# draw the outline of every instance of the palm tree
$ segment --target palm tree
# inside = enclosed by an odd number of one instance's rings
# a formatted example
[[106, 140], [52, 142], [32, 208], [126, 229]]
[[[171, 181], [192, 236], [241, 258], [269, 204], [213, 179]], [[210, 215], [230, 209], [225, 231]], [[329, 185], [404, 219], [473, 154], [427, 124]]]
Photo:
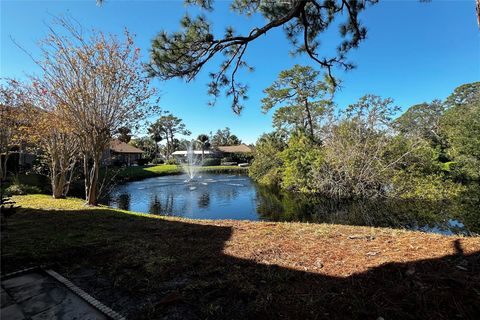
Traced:
[[159, 149], [158, 143], [162, 141], [163, 139], [163, 134], [159, 125], [157, 124], [159, 123], [153, 123], [148, 129], [148, 133], [149, 133], [151, 138], [155, 143], [155, 159], [158, 157]]
[[204, 156], [204, 150], [210, 146], [209, 140], [209, 136], [205, 134], [201, 134], [197, 137], [197, 141], [199, 142], [201, 148], [202, 154], [202, 162], [203, 164]]

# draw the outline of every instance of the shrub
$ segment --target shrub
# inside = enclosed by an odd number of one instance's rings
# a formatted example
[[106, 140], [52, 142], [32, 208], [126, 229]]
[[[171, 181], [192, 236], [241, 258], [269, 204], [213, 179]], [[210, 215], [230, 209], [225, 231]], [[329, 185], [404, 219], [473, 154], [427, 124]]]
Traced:
[[141, 158], [136, 161], [139, 166], [143, 166], [147, 164], [148, 163], [148, 159]]
[[225, 157], [221, 159], [221, 163], [230, 162], [236, 162], [236, 160], [232, 157]]
[[41, 193], [41, 189], [35, 186], [31, 186], [22, 184], [14, 184], [12, 185], [11, 185], [5, 189], [5, 193], [8, 195], [17, 195], [36, 194]]
[[165, 161], [165, 164], [168, 165], [178, 165], [178, 164], [177, 160], [172, 158], [173, 159], [169, 159]]
[[221, 160], [218, 158], [207, 158], [203, 160], [202, 166], [217, 166], [221, 164]]
[[283, 179], [281, 184], [283, 188], [290, 189], [307, 193], [316, 192], [312, 171], [313, 167], [321, 164], [323, 156], [320, 148], [307, 137], [303, 134], [294, 134], [288, 143], [288, 146], [280, 155], [283, 160], [284, 165]]
[[423, 175], [419, 174], [410, 174], [403, 171], [398, 171], [392, 179], [393, 194], [400, 198], [405, 199], [418, 199], [434, 201], [439, 201], [448, 200], [459, 196], [467, 188], [463, 185], [446, 179], [440, 174]]
[[152, 160], [152, 164], [164, 164], [165, 161], [163, 159], [159, 158], [156, 158]]
[[280, 155], [281, 151], [286, 147], [286, 145], [281, 136], [275, 133], [264, 134], [257, 142], [254, 159], [249, 170], [249, 176], [261, 184], [270, 185], [280, 185], [282, 179], [283, 165], [283, 160]]

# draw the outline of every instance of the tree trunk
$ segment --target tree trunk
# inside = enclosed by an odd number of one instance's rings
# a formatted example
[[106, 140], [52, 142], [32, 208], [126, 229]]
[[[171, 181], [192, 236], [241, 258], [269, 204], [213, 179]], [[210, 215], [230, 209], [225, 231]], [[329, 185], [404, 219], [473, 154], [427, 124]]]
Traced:
[[314, 134], [313, 123], [307, 99], [305, 99], [305, 108], [307, 115], [308, 124], [310, 129], [310, 136], [313, 141], [314, 137]]
[[71, 166], [69, 174], [68, 179], [66, 179], [64, 190], [64, 195], [66, 196], [68, 194], [71, 182], [72, 181], [75, 170], [75, 161]]
[[202, 164], [203, 166], [204, 158], [204, 147], [203, 142], [201, 146], [202, 156]]
[[166, 137], [166, 159], [170, 159], [170, 154], [169, 150], [170, 148], [170, 144], [168, 134]]
[[90, 185], [90, 173], [88, 167], [89, 167], [88, 162], [89, 162], [89, 158], [87, 154], [84, 154], [84, 160], [83, 167], [85, 183], [85, 198], [87, 202], [88, 200], [89, 191]]
[[[7, 164], [9, 156], [8, 150], [4, 155], [3, 160], [0, 164], [0, 180], [5, 181], [7, 176]], [[1, 160], [1, 155], [0, 158]]]
[[90, 175], [90, 180], [89, 191], [87, 195], [87, 204], [90, 206], [96, 206], [98, 201], [98, 188], [99, 172], [100, 156], [96, 155], [93, 160], [93, 166]]
[[53, 198], [57, 199], [61, 198], [65, 198], [66, 194], [65, 191], [66, 181], [65, 172], [57, 172], [56, 177], [52, 179], [52, 188]]

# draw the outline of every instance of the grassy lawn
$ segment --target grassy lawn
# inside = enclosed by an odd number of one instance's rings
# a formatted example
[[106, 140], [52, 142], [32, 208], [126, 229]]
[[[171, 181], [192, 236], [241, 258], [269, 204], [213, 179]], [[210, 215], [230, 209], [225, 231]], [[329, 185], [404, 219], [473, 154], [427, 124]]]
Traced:
[[2, 273], [34, 265], [52, 266], [88, 292], [117, 311], [132, 319], [375, 319], [446, 319], [457, 318], [474, 319], [480, 312], [480, 238], [452, 237], [390, 229], [319, 224], [192, 220], [140, 214], [105, 207], [87, 208], [80, 199], [55, 200], [43, 195], [13, 197], [22, 208], [4, 224], [1, 236]]
[[[118, 177], [123, 180], [138, 180], [151, 177], [167, 175], [180, 174], [184, 171], [181, 166], [173, 165], [157, 165], [155, 166], [136, 166], [128, 167], [120, 169], [118, 173]], [[203, 167], [198, 168], [200, 172], [224, 173], [237, 172], [248, 172], [248, 168], [245, 168], [233, 166], [207, 166]]]

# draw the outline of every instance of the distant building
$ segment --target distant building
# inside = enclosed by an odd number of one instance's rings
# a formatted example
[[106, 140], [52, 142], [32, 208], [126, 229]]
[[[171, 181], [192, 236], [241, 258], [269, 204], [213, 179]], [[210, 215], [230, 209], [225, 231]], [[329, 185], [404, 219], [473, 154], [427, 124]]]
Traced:
[[[204, 154], [205, 158], [220, 158], [229, 157], [236, 154], [244, 154], [248, 155], [253, 153], [253, 148], [249, 146], [244, 144], [229, 146], [220, 146], [212, 148], [208, 150], [204, 150]], [[180, 161], [185, 160], [188, 153], [188, 151], [184, 150], [179, 150], [172, 153], [173, 157]], [[193, 152], [195, 156], [201, 156], [203, 151], [199, 150], [194, 150]]]
[[[172, 156], [177, 157], [186, 157], [188, 153], [188, 151], [184, 150], [179, 150], [172, 153]], [[216, 153], [214, 150], [204, 150], [203, 155], [204, 153], [205, 157], [211, 157], [217, 154]], [[194, 150], [193, 153], [195, 155], [202, 155], [202, 151], [200, 150]]]
[[227, 146], [218, 146], [217, 149], [224, 155], [222, 156], [226, 156], [230, 154], [243, 153], [247, 154], [252, 153], [254, 151], [252, 147], [245, 144], [239, 144], [241, 145]]
[[104, 164], [113, 165], [125, 165], [130, 166], [136, 164], [139, 159], [141, 159], [142, 155], [144, 151], [129, 144], [123, 142], [117, 139], [115, 139], [110, 142], [110, 146], [108, 150], [104, 154], [103, 160]]

